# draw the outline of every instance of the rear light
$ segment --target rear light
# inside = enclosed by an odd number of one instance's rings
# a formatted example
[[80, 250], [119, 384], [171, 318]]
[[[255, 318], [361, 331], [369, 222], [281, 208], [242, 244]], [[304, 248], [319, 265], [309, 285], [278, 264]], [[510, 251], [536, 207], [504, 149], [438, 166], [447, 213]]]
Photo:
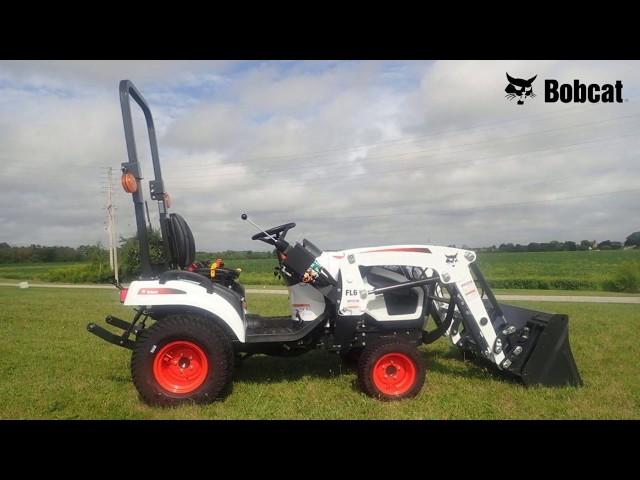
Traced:
[[124, 190], [128, 193], [135, 193], [137, 190], [137, 181], [134, 175], [130, 172], [124, 172], [121, 178], [121, 183]]
[[125, 302], [127, 296], [128, 290], [128, 288], [124, 288], [120, 290], [119, 294], [120, 302], [123, 303]]

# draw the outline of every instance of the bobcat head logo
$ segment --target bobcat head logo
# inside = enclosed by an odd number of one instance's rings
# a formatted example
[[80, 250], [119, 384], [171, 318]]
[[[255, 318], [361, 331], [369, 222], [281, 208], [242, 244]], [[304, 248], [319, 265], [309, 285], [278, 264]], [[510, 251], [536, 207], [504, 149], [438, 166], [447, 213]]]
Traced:
[[455, 264], [457, 261], [457, 253], [453, 255], [445, 255], [447, 264]]
[[530, 97], [532, 98], [536, 96], [532, 89], [532, 83], [537, 77], [537, 75], [527, 80], [511, 77], [507, 72], [506, 75], [509, 83], [505, 89], [506, 94], [505, 98], [512, 100], [518, 96], [518, 105], [523, 105], [525, 98]]

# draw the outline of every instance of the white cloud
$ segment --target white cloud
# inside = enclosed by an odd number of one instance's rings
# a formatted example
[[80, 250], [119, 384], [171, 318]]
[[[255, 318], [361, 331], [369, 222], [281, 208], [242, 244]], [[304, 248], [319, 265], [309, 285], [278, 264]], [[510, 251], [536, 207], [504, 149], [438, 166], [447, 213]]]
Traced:
[[[19, 244], [33, 243], [78, 245], [104, 239], [105, 195], [100, 191], [102, 166], [117, 168], [126, 157], [117, 90], [118, 79], [131, 78], [150, 102], [157, 128], [164, 176], [177, 210], [190, 221], [199, 249], [263, 248], [248, 238], [254, 233], [238, 216], [246, 210], [265, 227], [296, 220], [299, 232], [326, 248], [392, 243], [464, 243], [475, 246], [499, 243], [594, 238], [622, 239], [640, 226], [632, 223], [639, 193], [593, 196], [598, 193], [632, 189], [640, 172], [635, 134], [640, 122], [640, 70], [638, 62], [488, 62], [484, 61], [408, 62], [0, 62], [0, 222], [4, 241]], [[623, 80], [626, 103], [610, 105], [544, 104], [543, 78], [597, 82]], [[520, 107], [504, 98], [505, 72], [520, 77], [538, 76], [533, 89], [539, 96]], [[125, 235], [133, 232], [132, 200], [116, 186], [119, 228]], [[143, 117], [134, 109], [138, 149], [145, 175], [151, 173]]]

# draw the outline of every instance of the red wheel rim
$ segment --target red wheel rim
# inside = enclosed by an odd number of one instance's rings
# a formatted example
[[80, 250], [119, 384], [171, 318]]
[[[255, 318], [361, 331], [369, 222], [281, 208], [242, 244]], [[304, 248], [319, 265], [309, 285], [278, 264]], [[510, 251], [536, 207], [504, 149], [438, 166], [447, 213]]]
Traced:
[[208, 374], [208, 362], [204, 351], [197, 345], [188, 341], [173, 341], [163, 346], [154, 359], [153, 368], [154, 378], [162, 388], [172, 393], [184, 394], [192, 392], [203, 384]]
[[414, 383], [416, 378], [416, 368], [411, 358], [404, 354], [400, 353], [388, 353], [379, 358], [375, 364], [373, 370], [373, 380], [376, 387], [383, 393], [389, 395], [401, 395], [410, 390]]

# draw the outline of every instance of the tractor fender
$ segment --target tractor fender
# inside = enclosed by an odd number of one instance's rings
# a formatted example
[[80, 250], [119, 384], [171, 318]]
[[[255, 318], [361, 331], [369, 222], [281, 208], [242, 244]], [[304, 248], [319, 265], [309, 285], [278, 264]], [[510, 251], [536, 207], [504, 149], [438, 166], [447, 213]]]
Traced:
[[134, 281], [129, 285], [124, 305], [129, 306], [162, 307], [166, 306], [173, 311], [178, 311], [181, 307], [188, 311], [202, 314], [213, 319], [217, 319], [224, 324], [225, 330], [233, 332], [238, 341], [245, 343], [245, 330], [243, 318], [244, 314], [242, 305], [234, 304], [233, 297], [226, 292], [223, 286], [208, 293], [206, 288], [196, 283], [184, 280], [171, 280], [161, 284], [156, 280], [150, 281]]

